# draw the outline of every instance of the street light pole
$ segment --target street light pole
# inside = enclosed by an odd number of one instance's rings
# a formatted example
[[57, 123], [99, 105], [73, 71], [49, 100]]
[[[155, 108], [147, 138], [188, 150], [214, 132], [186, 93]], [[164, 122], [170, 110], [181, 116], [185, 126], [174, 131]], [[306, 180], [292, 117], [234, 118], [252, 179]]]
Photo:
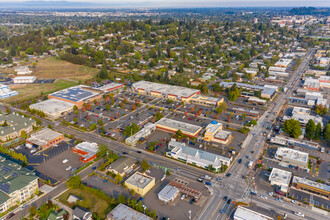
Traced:
[[191, 210], [189, 210], [189, 220], [191, 220]]

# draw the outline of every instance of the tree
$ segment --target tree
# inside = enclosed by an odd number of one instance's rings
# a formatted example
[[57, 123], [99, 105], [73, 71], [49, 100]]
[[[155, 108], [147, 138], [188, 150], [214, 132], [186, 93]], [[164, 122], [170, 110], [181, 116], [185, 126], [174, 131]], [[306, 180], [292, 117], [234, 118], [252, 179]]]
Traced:
[[110, 105], [108, 104], [106, 104], [105, 107], [106, 110], [110, 110]]
[[221, 112], [226, 111], [228, 106], [227, 107], [227, 103], [223, 102], [219, 104], [219, 106], [214, 110], [218, 113], [223, 113]]
[[283, 126], [283, 131], [290, 135], [291, 137], [298, 138], [302, 133], [300, 122], [294, 119], [292, 119], [285, 121], [285, 122]]
[[6, 113], [9, 114], [12, 112], [10, 110], [7, 106], [6, 108]]
[[78, 109], [77, 105], [74, 105], [73, 109], [74, 111], [78, 110]]
[[322, 123], [318, 123], [316, 127], [315, 134], [314, 138], [316, 139], [314, 140], [320, 140], [321, 136], [322, 129], [321, 124]]
[[149, 169], [150, 169], [150, 167], [149, 163], [145, 160], [143, 159], [141, 163], [141, 168], [144, 170], [141, 172], [144, 172]]
[[100, 71], [99, 70], [99, 75], [98, 73], [99, 78], [103, 79], [107, 79], [108, 77], [108, 73], [105, 63], [104, 62]]
[[21, 137], [23, 138], [27, 138], [27, 134], [25, 130], [22, 130], [21, 133]]
[[221, 87], [220, 87], [219, 83], [214, 83], [212, 86], [214, 92], [216, 92], [221, 91]]
[[123, 177], [118, 173], [115, 177], [115, 181], [118, 183], [121, 183], [123, 181]]
[[306, 125], [306, 130], [305, 134], [307, 138], [312, 139], [314, 138], [316, 127], [315, 123], [311, 118]]
[[126, 203], [127, 198], [124, 196], [120, 194], [119, 196], [118, 194], [117, 203], [127, 204]]
[[109, 149], [106, 145], [102, 144], [101, 144], [98, 146], [97, 157], [105, 157], [108, 152], [109, 154]]
[[324, 140], [329, 141], [330, 141], [330, 123], [328, 123], [324, 128], [323, 132]]
[[321, 105], [317, 105], [315, 111], [318, 115], [324, 115], [328, 113], [328, 110], [326, 106]]
[[124, 132], [124, 135], [128, 137], [136, 133], [140, 130], [139, 126], [135, 123], [133, 123], [129, 126], [128, 126], [125, 128], [123, 134]]
[[66, 184], [68, 188], [73, 188], [71, 189], [77, 188], [79, 187], [81, 183], [81, 179], [79, 175], [74, 175], [76, 176], [71, 176], [69, 180]]

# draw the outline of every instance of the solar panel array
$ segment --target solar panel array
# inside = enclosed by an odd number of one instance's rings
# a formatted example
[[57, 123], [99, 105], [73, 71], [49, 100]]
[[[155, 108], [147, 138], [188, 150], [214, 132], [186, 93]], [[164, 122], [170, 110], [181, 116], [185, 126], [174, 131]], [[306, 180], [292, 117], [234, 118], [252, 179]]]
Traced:
[[4, 184], [0, 184], [0, 190], [8, 194], [9, 193], [10, 185], [7, 183], [2, 183]]
[[84, 90], [80, 87], [72, 87], [74, 88], [70, 88], [53, 93], [52, 96], [65, 99], [70, 101], [77, 102], [94, 95], [96, 93], [94, 93], [90, 91]]

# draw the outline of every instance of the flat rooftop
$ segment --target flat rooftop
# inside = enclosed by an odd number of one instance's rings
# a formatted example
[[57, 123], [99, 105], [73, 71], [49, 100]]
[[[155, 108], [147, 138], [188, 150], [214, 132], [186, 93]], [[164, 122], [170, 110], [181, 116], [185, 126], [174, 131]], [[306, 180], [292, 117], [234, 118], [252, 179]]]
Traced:
[[107, 219], [112, 220], [152, 220], [152, 218], [125, 205], [120, 203], [107, 215]]
[[41, 130], [40, 131], [35, 133], [31, 135], [31, 137], [26, 140], [37, 145], [41, 146], [48, 143], [48, 142], [57, 138], [61, 136], [62, 136], [62, 134], [58, 132], [52, 130], [48, 128], [45, 128]]
[[296, 183], [302, 184], [319, 189], [323, 190], [327, 192], [330, 192], [330, 186], [322, 183], [318, 183], [318, 182], [307, 179], [302, 178], [297, 176], [294, 176], [292, 182], [293, 183], [298, 184]]
[[186, 98], [190, 97], [195, 94], [200, 92], [200, 90], [187, 88], [185, 87], [178, 86], [174, 86], [170, 85], [157, 83], [145, 81], [140, 81], [138, 82], [137, 82], [132, 85], [135, 90], [140, 89], [142, 89], [146, 91], [146, 92], [150, 92], [151, 91], [160, 93], [164, 95], [173, 95], [179, 97], [186, 97]]
[[68, 111], [68, 109], [72, 109], [73, 110], [74, 105], [75, 104], [64, 101], [56, 99], [50, 99], [43, 101], [33, 104], [30, 105], [30, 108], [33, 109], [37, 109], [49, 114], [62, 113], [60, 112]]
[[279, 157], [280, 156], [284, 158], [287, 158], [293, 160], [300, 161], [306, 163], [308, 162], [308, 158], [309, 154], [304, 152], [303, 152], [293, 149], [281, 147], [282, 148], [278, 148], [276, 154], [275, 153], [275, 158]]
[[125, 181], [125, 182], [138, 187], [143, 189], [154, 179], [156, 178], [152, 177], [143, 174], [139, 172], [136, 172]]
[[166, 118], [163, 118], [156, 122], [156, 127], [157, 125], [164, 126], [174, 129], [180, 130], [184, 133], [191, 133], [193, 134], [197, 132], [203, 128], [200, 126], [195, 125], [186, 123], [184, 122], [179, 121]]
[[223, 140], [227, 140], [232, 133], [228, 131], [222, 130], [220, 130], [216, 132], [214, 136], [214, 138], [217, 138]]
[[165, 198], [169, 200], [173, 198], [178, 193], [179, 189], [175, 187], [170, 185], [166, 185], [158, 194], [158, 198], [159, 197]]
[[219, 128], [220, 127], [222, 126], [222, 123], [214, 121], [211, 122], [211, 123], [207, 125], [205, 129], [206, 131], [211, 133], [215, 133]]
[[292, 173], [287, 171], [276, 168], [273, 168], [268, 180], [278, 182], [282, 184], [289, 185], [292, 175]]
[[117, 89], [124, 86], [123, 85], [123, 84], [112, 82], [111, 83], [104, 85], [100, 87], [94, 87], [94, 89], [101, 90], [104, 92], [112, 91], [113, 90]]
[[311, 113], [311, 109], [307, 108], [299, 107], [294, 107], [292, 111], [292, 114], [297, 114], [295, 113], [302, 114], [307, 114], [309, 115]]
[[246, 208], [242, 206], [238, 206], [234, 214], [234, 218], [238, 220], [272, 220], [274, 219], [270, 217], [254, 211]]
[[83, 101], [87, 99], [91, 98], [99, 94], [99, 93], [90, 90], [88, 89], [92, 89], [92, 88], [85, 86], [75, 86], [50, 94], [50, 96], [51, 96], [74, 102], [78, 102]]

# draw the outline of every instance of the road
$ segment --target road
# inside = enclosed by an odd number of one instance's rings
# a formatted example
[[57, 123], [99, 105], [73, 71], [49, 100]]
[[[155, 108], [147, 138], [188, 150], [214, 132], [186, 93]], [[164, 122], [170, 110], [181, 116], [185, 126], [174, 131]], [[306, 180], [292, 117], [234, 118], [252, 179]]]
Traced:
[[[215, 219], [223, 219], [228, 218], [229, 210], [224, 204], [228, 204], [223, 199], [224, 195], [229, 198], [242, 201], [246, 201], [250, 193], [250, 189], [252, 189], [251, 181], [246, 181], [245, 177], [249, 174], [250, 169], [247, 165], [249, 161], [253, 161], [255, 163], [263, 149], [263, 144], [266, 137], [262, 135], [265, 132], [270, 132], [265, 127], [266, 124], [272, 124], [276, 118], [287, 99], [291, 94], [298, 83], [300, 78], [307, 66], [312, 56], [314, 51], [310, 50], [306, 55], [297, 69], [288, 81], [286, 85], [288, 89], [287, 93], [282, 93], [277, 96], [275, 101], [273, 107], [260, 117], [258, 121], [258, 125], [252, 128], [249, 134], [242, 145], [242, 149], [237, 158], [227, 172], [231, 174], [229, 177], [223, 177], [224, 181], [220, 184], [214, 186], [214, 193], [206, 206], [198, 218], [199, 220], [208, 219], [210, 220]], [[270, 208], [278, 213], [283, 213], [283, 203], [280, 204], [272, 198], [266, 202], [258, 198], [254, 202], [263, 207]], [[316, 219], [314, 218], [323, 219], [324, 216], [298, 207], [292, 204], [287, 204], [286, 202], [285, 207], [289, 209], [287, 211], [295, 210], [304, 213], [307, 218]], [[238, 159], [242, 159], [242, 163], [238, 163]], [[219, 213], [222, 209], [225, 213]]]

